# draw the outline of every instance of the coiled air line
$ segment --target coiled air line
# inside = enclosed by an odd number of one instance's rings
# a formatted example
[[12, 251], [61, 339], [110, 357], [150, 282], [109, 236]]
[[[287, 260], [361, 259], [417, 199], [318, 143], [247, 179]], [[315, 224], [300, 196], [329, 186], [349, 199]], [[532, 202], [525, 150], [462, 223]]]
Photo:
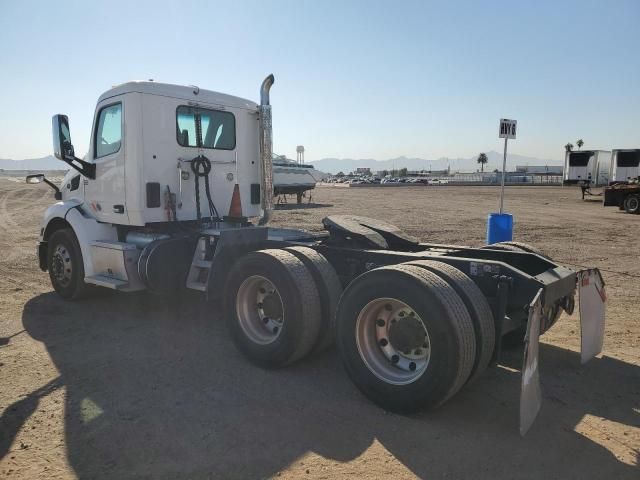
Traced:
[[211, 171], [211, 161], [203, 155], [200, 155], [191, 161], [191, 169], [194, 173], [195, 189], [195, 195], [197, 215], [198, 222], [201, 220], [201, 216], [199, 180], [200, 177], [204, 177], [205, 190], [208, 202], [211, 220], [219, 220], [219, 214], [212, 200], [210, 191], [209, 174]]

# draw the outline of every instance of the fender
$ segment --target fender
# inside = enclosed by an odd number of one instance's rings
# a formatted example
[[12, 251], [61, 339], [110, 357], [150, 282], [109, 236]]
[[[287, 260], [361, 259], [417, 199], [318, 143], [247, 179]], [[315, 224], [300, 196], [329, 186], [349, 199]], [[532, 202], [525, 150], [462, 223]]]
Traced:
[[97, 240], [110, 241], [117, 241], [117, 229], [111, 224], [100, 223], [82, 209], [81, 202], [75, 199], [55, 203], [45, 211], [40, 237], [39, 256], [41, 269], [46, 271], [46, 257], [48, 237], [58, 228], [71, 227], [76, 235], [82, 254], [85, 277], [95, 275], [91, 243]]
[[57, 218], [64, 219], [69, 210], [82, 204], [78, 199], [70, 199], [68, 200], [56, 202], [45, 210], [41, 226], [40, 234], [39, 238], [40, 242], [47, 241], [52, 232], [47, 232], [47, 229], [52, 221]]

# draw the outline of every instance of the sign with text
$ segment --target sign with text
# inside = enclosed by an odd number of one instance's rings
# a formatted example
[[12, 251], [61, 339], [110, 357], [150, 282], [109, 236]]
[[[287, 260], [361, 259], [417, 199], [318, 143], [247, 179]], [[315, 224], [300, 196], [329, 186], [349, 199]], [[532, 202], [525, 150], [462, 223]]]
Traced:
[[516, 132], [517, 120], [504, 119], [500, 119], [499, 138], [516, 139]]

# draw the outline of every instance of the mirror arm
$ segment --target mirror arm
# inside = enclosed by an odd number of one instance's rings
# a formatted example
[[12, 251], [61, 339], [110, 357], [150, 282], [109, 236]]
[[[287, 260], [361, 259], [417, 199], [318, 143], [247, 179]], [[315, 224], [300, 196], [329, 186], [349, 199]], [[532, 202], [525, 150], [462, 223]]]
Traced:
[[45, 177], [42, 178], [42, 179], [44, 183], [45, 183], [55, 190], [54, 197], [57, 201], [62, 199], [62, 195], [60, 190], [57, 185], [56, 185], [50, 181]]
[[29, 179], [35, 177], [41, 177], [41, 180], [49, 186], [54, 190], [54, 197], [57, 201], [62, 199], [62, 194], [58, 186], [53, 183], [47, 179], [44, 175], [45, 174], [34, 174], [32, 175], [28, 175], [26, 178], [28, 184]]
[[[64, 161], [77, 171], [83, 175], [91, 179], [96, 179], [96, 168], [95, 164], [88, 162], [74, 156], [66, 155], [65, 153]], [[72, 162], [76, 162], [80, 164], [79, 166]]]

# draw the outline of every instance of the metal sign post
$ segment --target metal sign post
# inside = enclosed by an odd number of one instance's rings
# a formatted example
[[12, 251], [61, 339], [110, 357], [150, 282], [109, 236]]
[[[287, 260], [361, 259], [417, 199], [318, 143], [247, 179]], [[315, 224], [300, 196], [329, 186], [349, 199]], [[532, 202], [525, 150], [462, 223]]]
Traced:
[[506, 170], [507, 146], [507, 142], [509, 138], [514, 139], [516, 138], [516, 131], [517, 121], [508, 119], [500, 119], [499, 138], [504, 138], [504, 145], [503, 164], [501, 182], [500, 202], [499, 207], [499, 213], [503, 214], [504, 193]]

